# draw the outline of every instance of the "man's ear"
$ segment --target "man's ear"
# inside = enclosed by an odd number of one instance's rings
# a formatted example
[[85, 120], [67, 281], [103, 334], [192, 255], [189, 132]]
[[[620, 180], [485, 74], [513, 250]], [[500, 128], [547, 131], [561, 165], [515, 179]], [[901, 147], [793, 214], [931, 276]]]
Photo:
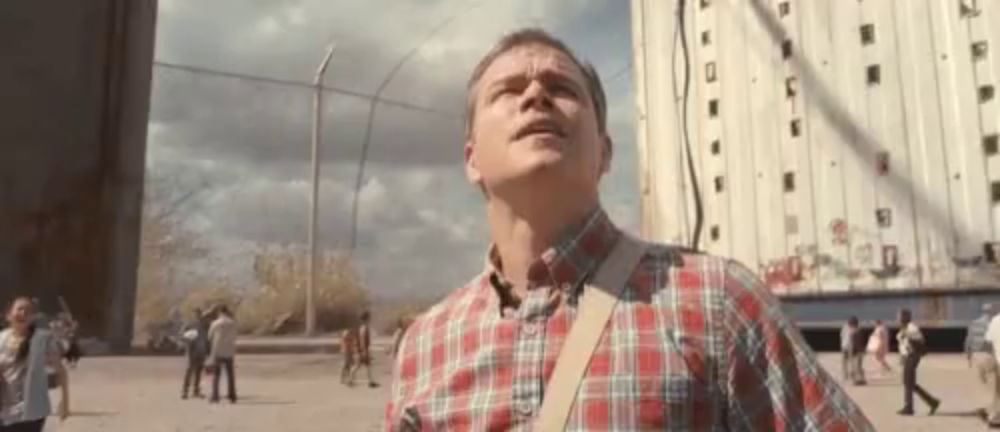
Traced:
[[608, 135], [602, 135], [602, 147], [601, 168], [600, 173], [604, 174], [610, 171], [611, 164], [613, 157], [613, 143], [611, 139]]
[[481, 185], [482, 177], [477, 165], [474, 150], [474, 144], [471, 138], [468, 138], [464, 145], [464, 159], [466, 176], [470, 183], [478, 185]]

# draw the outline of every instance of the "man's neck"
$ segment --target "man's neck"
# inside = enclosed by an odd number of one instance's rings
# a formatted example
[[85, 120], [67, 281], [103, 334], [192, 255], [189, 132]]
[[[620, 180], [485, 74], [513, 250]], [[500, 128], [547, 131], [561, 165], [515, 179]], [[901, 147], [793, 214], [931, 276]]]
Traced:
[[492, 241], [495, 245], [502, 265], [505, 278], [513, 284], [515, 293], [522, 296], [526, 288], [528, 270], [532, 263], [539, 258], [544, 251], [553, 246], [560, 234], [570, 225], [581, 221], [591, 211], [599, 205], [596, 194], [592, 198], [570, 200], [568, 196], [551, 199], [546, 202], [533, 202], [524, 201], [520, 203], [492, 198], [487, 205], [487, 215]]

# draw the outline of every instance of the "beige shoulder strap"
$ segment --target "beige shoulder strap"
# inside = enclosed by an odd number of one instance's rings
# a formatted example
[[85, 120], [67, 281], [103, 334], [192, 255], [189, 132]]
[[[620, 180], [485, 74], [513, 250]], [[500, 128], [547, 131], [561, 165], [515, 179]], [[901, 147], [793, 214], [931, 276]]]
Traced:
[[620, 297], [628, 278], [638, 264], [645, 250], [645, 244], [623, 233], [608, 257], [603, 262], [591, 283], [587, 285], [580, 299], [575, 320], [561, 350], [552, 375], [547, 385], [535, 431], [563, 431], [571, 409], [574, 403], [580, 382], [590, 362], [593, 353]]

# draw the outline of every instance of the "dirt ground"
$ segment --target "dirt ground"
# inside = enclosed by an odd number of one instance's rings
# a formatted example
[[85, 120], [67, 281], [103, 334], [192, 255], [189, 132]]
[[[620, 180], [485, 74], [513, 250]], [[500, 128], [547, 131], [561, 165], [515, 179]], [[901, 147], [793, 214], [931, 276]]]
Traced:
[[[370, 390], [362, 377], [353, 389], [339, 384], [340, 357], [332, 355], [301, 355], [246, 355], [237, 359], [239, 404], [210, 405], [203, 399], [180, 400], [183, 360], [178, 357], [128, 357], [86, 358], [72, 374], [73, 406], [74, 416], [61, 425], [52, 417], [46, 431], [75, 432], [247, 432], [376, 431], [381, 429], [382, 412], [389, 390], [388, 358], [380, 354], [376, 359], [376, 379], [383, 386]], [[927, 408], [917, 402], [917, 416], [905, 419], [894, 414], [903, 401], [899, 373], [883, 377], [874, 372], [874, 364], [869, 363], [869, 385], [864, 387], [845, 386], [849, 392], [864, 409], [879, 431], [968, 431], [985, 430], [985, 426], [973, 412], [987, 402], [988, 394], [960, 355], [931, 355], [921, 367], [920, 380], [926, 388], [944, 401], [936, 417], [926, 417]], [[822, 363], [839, 376], [839, 355], [823, 354]]]
[[[181, 357], [147, 357], [87, 358], [71, 373], [72, 407], [73, 415], [63, 424], [51, 416], [45, 430], [55, 432], [171, 432], [356, 431], [363, 432], [380, 430], [384, 401], [388, 399], [390, 379], [388, 358], [380, 355], [376, 360], [376, 380], [383, 386], [373, 389], [368, 388], [363, 368], [358, 374], [359, 379], [355, 387], [348, 388], [339, 383], [341, 357], [329, 355], [246, 355], [236, 359], [238, 403], [233, 405], [225, 401], [214, 406], [203, 399], [180, 400], [184, 363]], [[210, 391], [210, 378], [202, 382], [204, 392]], [[220, 387], [225, 398], [225, 379]]]

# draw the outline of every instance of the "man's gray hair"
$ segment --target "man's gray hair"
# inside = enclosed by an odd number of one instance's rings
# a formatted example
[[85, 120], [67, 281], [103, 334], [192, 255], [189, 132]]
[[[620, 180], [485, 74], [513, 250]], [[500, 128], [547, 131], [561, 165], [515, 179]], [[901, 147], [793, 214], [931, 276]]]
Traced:
[[477, 87], [485, 71], [498, 57], [515, 48], [527, 45], [537, 44], [546, 46], [562, 52], [579, 68], [586, 80], [586, 85], [596, 117], [600, 134], [606, 134], [607, 128], [607, 105], [606, 98], [600, 78], [596, 70], [589, 62], [581, 61], [567, 45], [544, 30], [536, 28], [525, 28], [506, 35], [500, 39], [475, 67], [467, 84], [466, 128], [466, 137], [471, 134], [473, 121], [475, 116], [475, 106]]

